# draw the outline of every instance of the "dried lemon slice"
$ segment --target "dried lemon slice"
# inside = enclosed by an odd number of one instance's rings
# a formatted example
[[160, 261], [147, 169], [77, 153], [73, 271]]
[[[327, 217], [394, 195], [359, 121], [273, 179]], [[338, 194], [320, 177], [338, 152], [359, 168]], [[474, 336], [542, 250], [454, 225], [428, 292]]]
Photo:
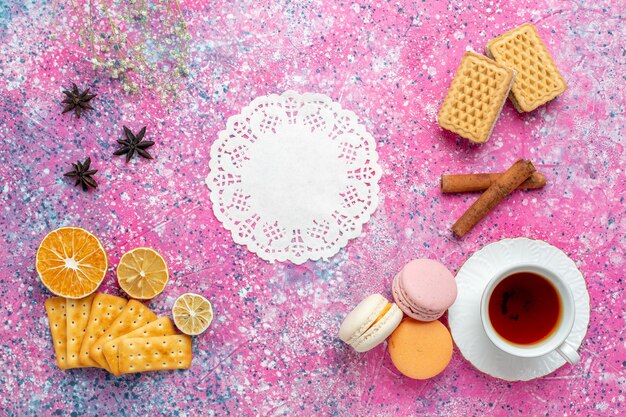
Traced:
[[174, 304], [172, 311], [174, 322], [180, 331], [188, 335], [198, 335], [204, 332], [209, 326], [213, 319], [213, 312], [211, 303], [207, 299], [200, 295], [192, 293], [186, 293], [177, 298]]
[[41, 242], [36, 255], [36, 269], [44, 285], [55, 295], [73, 299], [78, 299], [89, 295], [97, 289], [105, 277], [108, 266], [108, 258], [103, 246], [99, 240], [91, 233], [81, 228], [75, 227], [63, 227], [48, 233]]
[[161, 255], [151, 248], [141, 247], [132, 250], [124, 254], [120, 260], [117, 270], [118, 281], [121, 288], [132, 298], [145, 300], [150, 299], [161, 293], [164, 289], [169, 279], [169, 275], [166, 262]]

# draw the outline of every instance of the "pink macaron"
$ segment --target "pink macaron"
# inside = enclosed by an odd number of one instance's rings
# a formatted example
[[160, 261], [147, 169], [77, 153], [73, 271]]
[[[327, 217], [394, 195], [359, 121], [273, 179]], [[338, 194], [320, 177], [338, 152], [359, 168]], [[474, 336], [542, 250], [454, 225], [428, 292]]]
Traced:
[[395, 277], [392, 284], [392, 294], [397, 305], [409, 317], [422, 321], [430, 321], [438, 319], [455, 301], [457, 293], [456, 283], [453, 275], [444, 265], [437, 261], [426, 259], [411, 260]]

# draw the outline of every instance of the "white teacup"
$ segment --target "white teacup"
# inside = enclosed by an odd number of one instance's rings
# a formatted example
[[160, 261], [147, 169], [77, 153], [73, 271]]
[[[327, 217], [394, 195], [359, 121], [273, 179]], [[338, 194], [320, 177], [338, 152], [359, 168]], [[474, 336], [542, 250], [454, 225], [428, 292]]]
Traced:
[[[506, 269], [491, 279], [483, 293], [480, 306], [481, 312], [481, 318], [485, 332], [495, 346], [507, 353], [520, 357], [538, 357], [554, 351], [558, 352], [569, 364], [577, 364], [580, 360], [579, 354], [567, 341], [573, 327], [575, 319], [575, 303], [571, 290], [565, 282], [547, 268], [535, 265], [519, 265]], [[551, 284], [556, 291], [560, 301], [560, 316], [554, 330], [545, 338], [535, 343], [529, 344], [520, 344], [514, 343], [504, 338], [494, 329], [489, 316], [489, 302], [494, 290], [500, 282], [512, 275], [521, 272], [527, 272], [541, 276]]]

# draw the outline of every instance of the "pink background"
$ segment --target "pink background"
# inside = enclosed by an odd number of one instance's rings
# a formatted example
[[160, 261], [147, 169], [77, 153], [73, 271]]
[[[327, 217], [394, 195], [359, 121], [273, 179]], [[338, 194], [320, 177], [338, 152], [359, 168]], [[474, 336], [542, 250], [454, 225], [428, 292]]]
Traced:
[[[297, 1], [284, 4], [273, 1], [183, 1], [182, 7], [191, 35], [190, 73], [180, 101], [164, 106], [148, 92], [127, 96], [116, 81], [92, 69], [83, 50], [73, 43], [67, 9], [51, 19], [52, 4], [43, 7], [34, 2], [0, 6], [0, 198], [2, 202], [0, 272], [0, 415], [165, 415], [360, 415], [402, 416], [623, 415], [626, 362], [624, 281], [626, 237], [624, 131], [626, 34], [623, 1], [590, 1], [353, 2]], [[426, 257], [440, 260], [455, 272], [473, 252], [498, 239], [522, 236], [545, 240], [570, 254], [586, 278], [592, 302], [591, 320], [578, 367], [565, 366], [543, 379], [511, 384], [477, 372], [456, 349], [447, 371], [426, 382], [402, 377], [392, 366], [385, 345], [359, 355], [340, 342], [335, 334], [347, 310], [373, 291], [389, 295], [390, 278], [411, 258]], [[379, 206], [362, 235], [331, 259], [302, 265], [268, 264], [236, 244], [213, 215], [204, 179], [208, 171], [209, 148], [228, 118], [258, 96], [287, 90], [322, 92], [356, 113], [376, 139], [383, 173]], [[101, 290], [120, 295], [113, 270], [122, 253], [141, 244], [156, 248], [169, 262], [172, 278], [164, 293], [148, 304], [160, 314], [168, 314], [176, 296], [191, 290], [211, 298], [217, 316], [209, 332], [195, 339], [193, 366], [187, 371], [138, 374], [115, 378], [97, 369], [57, 370], [43, 302], [49, 295], [34, 272], [35, 249], [46, 232], [64, 225], [80, 225], [101, 237], [110, 256], [111, 268]], [[488, 39], [528, 21], [534, 22], [568, 83], [568, 90], [557, 100], [529, 114], [520, 115], [507, 102], [490, 141], [479, 147], [440, 129], [434, 119], [459, 61], [467, 47], [481, 52]], [[437, 184], [442, 173], [504, 170], [518, 157], [530, 158], [549, 180], [544, 190], [515, 193], [464, 239], [454, 239], [449, 229], [476, 195], [441, 196]], [[124, 124], [136, 131], [146, 124], [155, 160], [132, 160], [111, 156]], [[79, 120], [61, 111], [62, 90], [73, 81], [96, 91], [95, 110]], [[62, 177], [74, 161], [91, 155], [99, 188], [86, 194]]]

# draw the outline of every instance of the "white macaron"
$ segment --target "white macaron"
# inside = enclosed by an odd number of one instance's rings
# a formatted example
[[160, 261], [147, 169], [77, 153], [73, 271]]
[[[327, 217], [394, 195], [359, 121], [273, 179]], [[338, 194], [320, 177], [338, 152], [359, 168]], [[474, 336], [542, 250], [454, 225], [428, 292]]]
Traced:
[[365, 352], [373, 348], [381, 343], [394, 331], [401, 321], [403, 317], [403, 313], [394, 303], [390, 303], [385, 297], [379, 294], [372, 294], [359, 303], [346, 317], [342, 323], [339, 332], [339, 338], [351, 346], [358, 352]]

